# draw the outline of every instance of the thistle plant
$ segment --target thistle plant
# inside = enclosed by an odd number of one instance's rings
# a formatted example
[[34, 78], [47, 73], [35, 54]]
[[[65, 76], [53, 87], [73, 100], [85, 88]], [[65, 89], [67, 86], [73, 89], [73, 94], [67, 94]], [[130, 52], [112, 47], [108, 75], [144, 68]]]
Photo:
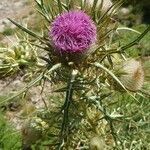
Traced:
[[[17, 44], [12, 46], [0, 48], [0, 60], [1, 58], [0, 65], [0, 77], [3, 78], [7, 77], [8, 76], [12, 76], [22, 70], [28, 69], [32, 69], [31, 68], [32, 65], [37, 66], [38, 64], [37, 53], [35, 49], [36, 49], [35, 47], [30, 44], [27, 44], [25, 41], [24, 43], [22, 38], [22, 40], [18, 38]], [[25, 36], [24, 39], [26, 38]]]
[[[42, 51], [46, 51], [46, 55], [39, 57], [47, 63], [38, 77], [32, 81], [23, 89], [15, 95], [4, 100], [1, 104], [9, 101], [19, 95], [27, 92], [30, 87], [40, 82], [44, 89], [44, 82], [49, 81], [57, 86], [57, 89], [52, 88], [54, 93], [53, 96], [57, 94], [60, 96], [53, 101], [45, 102], [47, 104], [42, 113], [36, 115], [49, 125], [45, 136], [47, 142], [46, 144], [41, 142], [43, 146], [47, 146], [51, 149], [99, 149], [128, 149], [132, 147], [132, 142], [129, 137], [123, 139], [121, 126], [124, 122], [128, 123], [131, 118], [125, 115], [125, 110], [121, 109], [116, 109], [114, 106], [115, 103], [120, 104], [119, 98], [116, 98], [116, 95], [122, 96], [126, 94], [133, 100], [131, 101], [140, 102], [137, 98], [141, 89], [143, 82], [143, 73], [142, 68], [137, 61], [131, 60], [125, 52], [129, 48], [135, 45], [150, 31], [150, 26], [134, 40], [126, 45], [120, 45], [115, 39], [118, 34], [117, 29], [119, 28], [119, 24], [113, 17], [114, 14], [121, 5], [123, 1], [118, 1], [113, 4], [104, 11], [102, 8], [102, 1], [95, 0], [89, 5], [86, 0], [75, 1], [71, 0], [62, 1], [56, 0], [49, 2], [41, 0], [35, 0], [38, 7], [38, 11], [45, 19], [45, 27], [40, 34], [36, 33], [14, 21], [10, 19], [9, 20], [25, 32], [31, 36], [29, 40], [30, 44], [35, 46]], [[116, 69], [118, 64], [117, 58], [121, 62], [120, 69]], [[123, 89], [118, 92], [115, 87]], [[139, 72], [138, 78], [133, 75]], [[134, 65], [135, 70], [131, 70]], [[144, 148], [143, 144], [140, 148]]]

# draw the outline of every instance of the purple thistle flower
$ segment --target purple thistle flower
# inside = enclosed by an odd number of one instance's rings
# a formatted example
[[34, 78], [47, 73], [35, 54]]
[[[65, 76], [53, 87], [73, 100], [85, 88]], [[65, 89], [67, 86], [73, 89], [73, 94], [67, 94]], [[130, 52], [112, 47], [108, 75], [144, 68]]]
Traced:
[[70, 54], [75, 53], [86, 52], [91, 45], [92, 44], [96, 41], [96, 27], [95, 25], [88, 15], [81, 11], [68, 11], [70, 12], [66, 12], [56, 18], [52, 24], [51, 30], [50, 32], [50, 36], [54, 45], [54, 46], [59, 53], [66, 53]]

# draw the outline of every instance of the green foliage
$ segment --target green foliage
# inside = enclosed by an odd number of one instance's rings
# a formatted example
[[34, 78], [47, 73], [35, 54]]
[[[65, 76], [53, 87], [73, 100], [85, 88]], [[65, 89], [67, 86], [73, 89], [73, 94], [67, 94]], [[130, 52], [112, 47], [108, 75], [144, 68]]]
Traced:
[[0, 149], [7, 150], [20, 150], [21, 148], [21, 139], [20, 134], [19, 132], [15, 130], [15, 128], [9, 125], [9, 124], [4, 118], [2, 113], [0, 113]]
[[143, 95], [138, 95], [135, 97], [139, 100], [137, 101], [135, 100], [128, 95], [126, 94], [119, 95], [121, 94], [116, 93], [113, 97], [113, 101], [110, 103], [114, 103], [112, 102], [116, 103], [112, 105], [109, 105], [109, 111], [112, 112], [112, 115], [117, 116], [121, 116], [114, 120], [115, 125], [115, 129], [118, 134], [118, 136], [121, 140], [122, 144], [124, 145], [123, 149], [127, 148], [128, 149], [137, 149], [142, 150], [140, 149], [145, 149], [147, 150], [149, 146], [149, 120], [150, 122], [148, 107], [149, 109], [150, 105], [148, 99], [148, 98], [141, 96]]
[[6, 47], [0, 48], [0, 75], [1, 79], [3, 77], [10, 76], [20, 71], [21, 70], [26, 69], [26, 68], [30, 69], [32, 65], [36, 66], [38, 62], [37, 61], [37, 55], [35, 51], [35, 48], [29, 44], [25, 43], [20, 40], [18, 44], [19, 45], [17, 45], [10, 47]]
[[9, 27], [6, 27], [4, 31], [3, 32], [4, 37], [5, 36], [9, 36], [14, 34], [14, 30]]
[[[150, 45], [149, 40], [150, 42], [150, 33], [148, 33], [141, 41], [141, 42], [137, 44], [137, 45], [126, 50], [127, 54], [131, 55], [129, 56], [132, 57], [147, 56], [149, 56], [150, 55], [150, 51], [149, 49]], [[119, 41], [121, 45], [125, 45], [129, 43], [139, 36], [139, 34], [135, 32], [128, 30], [123, 30], [118, 32], [120, 33], [119, 35], [121, 36], [117, 37], [119, 38], [115, 40], [118, 42]], [[143, 24], [135, 26], [134, 25], [133, 29], [141, 33], [143, 33], [141, 32], [147, 28], [147, 25], [141, 25]]]

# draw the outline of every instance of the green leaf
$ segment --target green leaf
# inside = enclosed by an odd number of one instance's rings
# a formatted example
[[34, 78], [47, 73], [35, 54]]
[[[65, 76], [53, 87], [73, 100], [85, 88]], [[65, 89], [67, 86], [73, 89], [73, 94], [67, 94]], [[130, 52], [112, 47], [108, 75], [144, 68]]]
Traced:
[[39, 7], [42, 7], [43, 5], [43, 0], [35, 0], [35, 1]]
[[62, 5], [61, 0], [57, 0], [58, 4], [59, 12], [61, 14], [63, 10], [63, 9]]
[[86, 1], [88, 0], [81, 0], [80, 4], [81, 10], [84, 10], [86, 6]]
[[92, 13], [94, 13], [98, 0], [94, 0], [92, 8]]
[[47, 15], [41, 11], [37, 9], [38, 12], [50, 23], [51, 21], [48, 15]]
[[112, 72], [102, 65], [99, 63], [97, 62], [93, 64], [95, 65], [95, 66], [99, 68], [100, 68], [108, 73], [112, 78], [118, 82], [121, 87], [125, 90], [127, 90], [121, 82]]
[[49, 70], [42, 73], [35, 79], [28, 84], [28, 85], [18, 92], [16, 92], [18, 93], [13, 95], [13, 96], [7, 98], [0, 102], [0, 105], [5, 103], [15, 98], [16, 97], [17, 97], [27, 91], [28, 91], [29, 87], [30, 88], [42, 80], [45, 74], [49, 74], [53, 72], [55, 70], [61, 67], [61, 64], [59, 63], [51, 67], [51, 69], [49, 69]]
[[142, 33], [134, 29], [126, 27], [119, 27], [115, 30], [118, 32], [120, 30], [126, 30], [134, 32], [138, 34], [140, 34]]
[[112, 74], [114, 73], [112, 72], [108, 69], [99, 63], [97, 62], [93, 64], [95, 65], [93, 66], [95, 66], [102, 69], [103, 70], [109, 74], [121, 87], [133, 98], [138, 101], [126, 88], [122, 83], [115, 75], [116, 74]]
[[19, 28], [30, 35], [40, 40], [41, 41], [43, 41], [41, 36], [39, 35], [38, 35], [32, 31], [25, 27], [24, 27], [16, 22], [9, 18], [7, 19], [10, 21], [14, 24]]
[[145, 31], [138, 37], [136, 37], [138, 38], [128, 44], [124, 46], [121, 47], [120, 50], [123, 51], [139, 43], [144, 36], [150, 31], [150, 24]]

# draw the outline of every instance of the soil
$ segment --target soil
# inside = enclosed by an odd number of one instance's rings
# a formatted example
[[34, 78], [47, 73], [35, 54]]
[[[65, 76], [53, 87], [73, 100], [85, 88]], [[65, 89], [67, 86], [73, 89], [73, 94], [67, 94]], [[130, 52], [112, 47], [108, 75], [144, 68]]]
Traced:
[[[12, 124], [18, 129], [20, 129], [24, 120], [24, 118], [28, 117], [30, 114], [28, 113], [33, 113], [36, 108], [41, 108], [45, 107], [46, 96], [47, 97], [47, 99], [51, 89], [49, 83], [46, 83], [46, 88], [44, 89], [43, 94], [39, 93], [41, 92], [41, 86], [39, 86], [33, 87], [29, 90], [28, 95], [23, 102], [20, 97], [15, 99], [19, 100], [18, 99], [20, 100], [16, 102], [14, 101], [10, 102], [4, 106], [1, 106], [0, 109], [4, 109], [6, 116], [5, 116], [10, 122]], [[34, 13], [33, 5], [33, 1], [29, 0], [0, 0], [0, 35], [3, 35], [4, 30], [9, 27], [11, 29], [17, 28], [6, 18], [10, 18], [14, 20], [21, 20], [21, 21], [25, 19], [29, 21], [33, 17]], [[2, 79], [0, 79], [0, 98], [10, 95], [11, 92], [13, 94], [20, 90], [24, 87], [26, 86], [26, 82], [24, 82], [23, 77], [24, 79], [23, 75], [18, 75], [15, 77], [8, 78]], [[0, 38], [0, 44], [4, 44], [10, 46], [16, 42], [17, 41], [14, 34], [9, 36], [4, 36]], [[45, 99], [45, 101], [43, 101], [43, 96]]]
[[3, 44], [7, 44], [9, 45], [16, 41], [16, 39], [14, 35], [3, 36], [3, 32], [7, 29], [11, 30], [16, 28], [16, 26], [11, 23], [8, 19], [9, 18], [10, 18], [14, 20], [28, 19], [30, 18], [30, 17], [33, 13], [33, 2], [29, 0], [1, 0], [0, 3], [0, 43]]

